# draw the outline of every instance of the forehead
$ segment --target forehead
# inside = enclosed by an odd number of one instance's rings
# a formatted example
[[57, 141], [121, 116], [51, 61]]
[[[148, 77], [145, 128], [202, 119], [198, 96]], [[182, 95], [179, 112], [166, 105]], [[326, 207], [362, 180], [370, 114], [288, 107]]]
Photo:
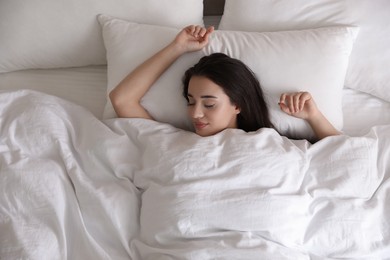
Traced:
[[188, 94], [194, 97], [202, 96], [206, 95], [219, 96], [223, 95], [226, 96], [222, 87], [215, 83], [211, 80], [206, 77], [200, 76], [194, 76], [190, 79], [188, 89]]

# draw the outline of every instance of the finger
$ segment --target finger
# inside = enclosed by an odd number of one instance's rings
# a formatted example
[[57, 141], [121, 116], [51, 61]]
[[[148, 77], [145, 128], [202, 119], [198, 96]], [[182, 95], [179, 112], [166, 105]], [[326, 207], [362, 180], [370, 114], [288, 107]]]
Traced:
[[305, 104], [307, 100], [305, 99], [303, 95], [302, 95], [299, 101], [299, 109], [301, 112], [304, 108]]
[[200, 32], [202, 29], [202, 27], [198, 26], [197, 27], [196, 25], [195, 30], [193, 34], [195, 37], [199, 37]]
[[307, 100], [308, 101], [310, 99], [310, 95], [306, 95], [309, 93], [305, 92], [302, 92], [299, 104], [300, 111], [301, 109], [302, 111], [305, 105]]
[[215, 27], [213, 26], [209, 26], [207, 29], [208, 34], [209, 33], [212, 33], [215, 29]]
[[279, 103], [284, 104], [285, 102], [286, 97], [286, 93], [282, 93], [284, 94], [281, 94]]
[[208, 38], [210, 35], [211, 34], [214, 32], [214, 26], [209, 26], [211, 27], [207, 28], [206, 33], [204, 37], [208, 39]]
[[186, 31], [191, 35], [193, 35], [195, 30], [195, 25], [191, 25], [186, 27]]
[[199, 32], [199, 36], [203, 38], [205, 35], [207, 31], [206, 28], [201, 28]]
[[308, 92], [302, 92], [302, 97], [306, 100], [310, 100], [312, 97], [310, 93]]
[[291, 95], [287, 95], [286, 99], [288, 104], [287, 105], [291, 113], [294, 113], [295, 112], [294, 107], [294, 97]]
[[202, 40], [202, 42], [207, 43], [208, 43], [209, 39], [210, 33], [207, 33], [207, 31]]
[[212, 26], [208, 27], [210, 28], [205, 29], [205, 32], [203, 37], [201, 41], [200, 42], [202, 46], [203, 46], [207, 45], [209, 41], [209, 37], [212, 33], [214, 31], [214, 27]]
[[286, 104], [282, 103], [279, 103], [280, 109], [284, 112], [288, 114], [291, 114], [291, 111], [290, 113], [288, 106], [287, 108]]
[[285, 113], [290, 114], [290, 112], [286, 104], [286, 99], [288, 95], [286, 93], [282, 93], [284, 94], [281, 94], [279, 102], [280, 109], [285, 112]]
[[300, 111], [301, 109], [300, 102], [302, 94], [301, 92], [294, 94], [293, 98], [294, 102], [294, 111], [295, 113]]

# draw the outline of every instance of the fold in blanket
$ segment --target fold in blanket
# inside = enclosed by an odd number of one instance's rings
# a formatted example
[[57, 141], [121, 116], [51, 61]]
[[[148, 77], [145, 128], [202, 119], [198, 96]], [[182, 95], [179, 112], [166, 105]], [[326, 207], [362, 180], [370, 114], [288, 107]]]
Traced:
[[303, 139], [293, 141], [279, 135], [271, 128], [249, 133], [236, 129], [226, 130], [214, 136], [204, 138], [162, 123], [140, 119], [113, 119], [102, 122], [84, 109], [62, 99], [36, 92], [24, 90], [0, 94], [0, 259], [271, 259], [362, 258], [383, 258], [390, 255], [390, 182], [390, 126], [375, 127], [367, 135], [360, 137], [339, 136], [326, 138], [312, 145]]

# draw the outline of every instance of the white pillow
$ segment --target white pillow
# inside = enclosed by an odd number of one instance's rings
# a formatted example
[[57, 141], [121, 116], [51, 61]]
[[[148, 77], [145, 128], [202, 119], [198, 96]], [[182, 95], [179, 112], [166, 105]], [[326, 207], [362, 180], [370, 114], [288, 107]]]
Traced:
[[[280, 94], [284, 92], [303, 91], [311, 92], [321, 110], [338, 129], [343, 127], [341, 96], [348, 60], [358, 28], [346, 27], [333, 27], [323, 29], [267, 33], [258, 33], [223, 31], [215, 31], [211, 37], [209, 45], [201, 51], [184, 55], [175, 62], [152, 87], [142, 100], [144, 106], [156, 120], [168, 123], [180, 128], [191, 129], [191, 124], [186, 111], [186, 102], [182, 95], [182, 86], [181, 79], [187, 69], [195, 64], [202, 56], [217, 52], [222, 52], [241, 60], [251, 68], [259, 78], [260, 82], [267, 97], [272, 116], [272, 121], [280, 132], [294, 138], [313, 138], [313, 132], [305, 121], [287, 115], [280, 111], [278, 104]], [[108, 93], [131, 71], [140, 64], [174, 39], [179, 30], [170, 28], [132, 23], [100, 14], [99, 20], [102, 25], [104, 42], [107, 50], [108, 70]], [[116, 116], [110, 101], [108, 100], [105, 109], [103, 118], [111, 118]]]
[[17, 70], [36, 68], [52, 68], [81, 66], [95, 64], [106, 64], [104, 44], [102, 39], [100, 26], [96, 20], [96, 14], [105, 13], [138, 22], [176, 27], [180, 28], [191, 23], [203, 24], [203, 0], [111, 0], [107, 1], [89, 0], [36, 0], [32, 1], [18, 0], [0, 0], [0, 72], [5, 72]]
[[390, 4], [388, 0], [318, 0], [314, 1], [294, 0], [247, 0], [243, 1], [231, 0], [226, 0], [224, 12], [219, 28], [225, 30], [266, 31], [279, 31], [305, 29], [339, 25], [354, 25], [360, 28], [359, 36], [356, 41], [350, 59], [349, 68], [347, 72], [345, 86], [371, 94], [390, 102], [390, 75], [389, 71], [390, 65]]

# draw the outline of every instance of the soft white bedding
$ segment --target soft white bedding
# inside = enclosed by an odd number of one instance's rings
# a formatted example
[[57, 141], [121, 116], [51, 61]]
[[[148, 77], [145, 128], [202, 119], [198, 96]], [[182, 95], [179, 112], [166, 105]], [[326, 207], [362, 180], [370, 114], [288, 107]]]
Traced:
[[132, 182], [132, 167], [130, 159], [133, 155], [132, 146], [125, 134], [115, 133], [85, 109], [57, 98], [28, 91], [22, 91], [0, 95], [1, 126], [0, 153], [0, 192], [0, 259], [128, 259], [134, 255], [129, 248], [129, 241], [137, 235], [138, 225], [139, 194]]
[[104, 107], [106, 100], [107, 78], [107, 66], [88, 66], [84, 67], [56, 69], [32, 70], [27, 70], [4, 73], [0, 73], [0, 91], [6, 91], [22, 89], [30, 89], [61, 97], [82, 106], [86, 108], [99, 118], [101, 118], [103, 113]]
[[372, 258], [383, 259], [390, 255], [390, 124], [374, 127], [362, 137], [339, 136], [327, 138], [313, 145], [305, 141], [290, 141], [269, 128], [248, 135], [240, 130], [227, 130], [215, 136], [202, 138], [192, 133], [182, 131], [168, 125], [140, 119], [113, 119], [102, 122], [85, 109], [62, 99], [32, 91], [17, 91], [0, 94], [0, 246], [0, 259], [250, 259], [276, 259]]
[[351, 89], [345, 88], [343, 91], [343, 108], [344, 126], [343, 131], [347, 134], [355, 136], [366, 134], [373, 126], [380, 125], [390, 124], [390, 103], [366, 93], [358, 91]]
[[[273, 259], [390, 259], [390, 104], [386, 98], [389, 57], [388, 3], [381, 1], [350, 1], [326, 0], [306, 6], [299, 1], [166, 1], [121, 1], [104, 4], [93, 1], [32, 1], [29, 8], [23, 1], [6, 0], [0, 2], [0, 22], [0, 54], [3, 71], [28, 70], [0, 73], [0, 260], [19, 259], [130, 259], [137, 260], [152, 259]], [[92, 64], [105, 64], [110, 49], [124, 54], [129, 47], [120, 40], [123, 49], [103, 44], [102, 31], [96, 18], [99, 13], [134, 22], [177, 27], [193, 23], [225, 27], [242, 26], [240, 30], [269, 31], [277, 25], [280, 30], [315, 29], [317, 24], [358, 26], [362, 32], [354, 44], [355, 59], [349, 59], [351, 67], [371, 65], [363, 70], [354, 70], [356, 77], [343, 83], [351, 88], [342, 89], [343, 136], [327, 138], [314, 144], [301, 140], [290, 140], [267, 128], [249, 134], [236, 129], [226, 130], [214, 136], [203, 138], [162, 123], [139, 119], [120, 119], [102, 120], [110, 78], [110, 69], [116, 72], [125, 67], [108, 65], [77, 67]], [[201, 16], [216, 2], [220, 10], [216, 16]], [[164, 41], [153, 38], [140, 43], [139, 51], [145, 51], [145, 42], [155, 45]], [[114, 31], [113, 36], [135, 38], [124, 30]], [[274, 60], [298, 51], [283, 49]], [[305, 61], [315, 56], [315, 50], [295, 60]], [[318, 79], [318, 69], [309, 75], [305, 69], [301, 80], [313, 76]], [[314, 88], [335, 78], [333, 74], [317, 84], [309, 84]], [[256, 51], [245, 43], [243, 52], [253, 58], [249, 51]], [[270, 66], [277, 70], [276, 79], [283, 75], [278, 66]], [[331, 93], [331, 104], [340, 105]], [[245, 37], [237, 36], [228, 42], [232, 43]], [[323, 84], [328, 93], [333, 84]], [[309, 46], [307, 38], [303, 38], [303, 46]], [[340, 63], [325, 68], [335, 69]], [[132, 56], [126, 60], [135, 62]]]
[[[45, 70], [30, 70], [5, 73], [0, 73], [0, 92], [21, 89], [31, 89], [60, 97], [82, 106], [86, 108], [94, 114], [97, 118], [101, 119], [106, 101], [107, 75], [107, 66], [87, 66], [87, 67]], [[343, 132], [349, 135], [358, 136], [367, 133], [373, 126], [377, 125], [390, 124], [390, 103], [366, 93], [347, 88], [343, 89], [343, 113], [344, 125]]]

